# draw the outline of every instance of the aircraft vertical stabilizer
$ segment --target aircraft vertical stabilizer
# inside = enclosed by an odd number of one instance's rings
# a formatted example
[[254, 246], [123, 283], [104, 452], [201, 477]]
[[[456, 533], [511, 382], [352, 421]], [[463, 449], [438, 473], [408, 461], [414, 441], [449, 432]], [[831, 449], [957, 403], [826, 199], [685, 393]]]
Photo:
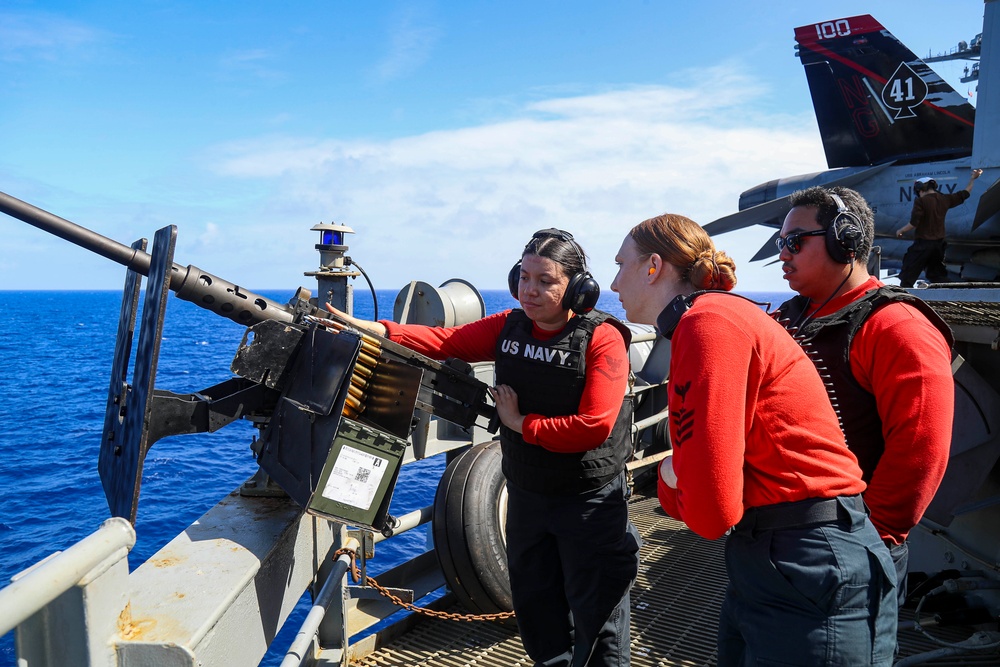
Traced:
[[[828, 162], [830, 168], [874, 165], [893, 160], [946, 159], [970, 155], [972, 151], [976, 109], [869, 14], [798, 27], [795, 31], [798, 53], [805, 70]], [[997, 2], [986, 2], [988, 8]]]
[[973, 145], [972, 160], [973, 168], [991, 168], [1000, 167], [1000, 42], [1000, 2], [993, 0], [985, 3], [985, 7], [980, 74], [978, 85], [978, 102], [977, 113], [979, 121]]

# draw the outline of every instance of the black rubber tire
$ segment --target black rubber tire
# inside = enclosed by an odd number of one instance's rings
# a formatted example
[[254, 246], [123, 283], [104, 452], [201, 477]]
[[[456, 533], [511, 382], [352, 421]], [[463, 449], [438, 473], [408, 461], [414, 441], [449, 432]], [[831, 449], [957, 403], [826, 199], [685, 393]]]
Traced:
[[501, 451], [499, 442], [494, 441], [473, 446], [449, 464], [439, 483], [435, 499], [432, 527], [437, 556], [448, 585], [462, 604], [475, 613], [496, 613], [512, 610], [504, 526], [506, 515], [506, 489], [501, 467]]
[[499, 441], [486, 444], [469, 474], [463, 508], [465, 543], [480, 583], [494, 603], [503, 611], [513, 610], [507, 558], [506, 531], [506, 483], [502, 470], [502, 453]]
[[[473, 581], [468, 586], [458, 572], [452, 551], [461, 548], [461, 539], [453, 540], [449, 526], [448, 514], [449, 506], [449, 496], [452, 489], [452, 480], [457, 477], [463, 481], [474, 458], [467, 457], [473, 449], [469, 449], [449, 463], [438, 484], [433, 505], [432, 530], [436, 555], [448, 587], [454, 592], [460, 603], [472, 612], [478, 612], [478, 602], [473, 600], [474, 597], [482, 598], [487, 596], [481, 588], [477, 591]], [[464, 482], [456, 482], [456, 485], [464, 486]], [[454, 540], [458, 544], [451, 544]]]

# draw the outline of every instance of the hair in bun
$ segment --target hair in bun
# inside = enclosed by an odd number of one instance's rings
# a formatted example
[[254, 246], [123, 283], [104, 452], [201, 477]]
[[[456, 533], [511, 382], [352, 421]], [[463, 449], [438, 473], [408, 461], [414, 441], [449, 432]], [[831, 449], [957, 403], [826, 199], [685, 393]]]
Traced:
[[664, 214], [639, 223], [631, 230], [630, 235], [640, 253], [647, 255], [657, 254], [666, 262], [676, 267], [684, 280], [689, 282], [695, 289], [733, 290], [737, 282], [735, 261], [724, 252], [716, 250], [712, 239], [702, 227], [687, 217], [675, 214]]

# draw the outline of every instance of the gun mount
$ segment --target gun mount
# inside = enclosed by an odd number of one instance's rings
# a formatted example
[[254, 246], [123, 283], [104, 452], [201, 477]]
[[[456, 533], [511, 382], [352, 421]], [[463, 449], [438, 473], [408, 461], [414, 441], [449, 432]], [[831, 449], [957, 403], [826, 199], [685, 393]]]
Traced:
[[[214, 431], [241, 418], [251, 420], [263, 433], [254, 448], [261, 469], [307, 511], [386, 532], [393, 530], [388, 508], [407, 437], [422, 420], [419, 413], [437, 416], [467, 430], [494, 420], [495, 410], [487, 400], [486, 384], [472, 376], [468, 363], [435, 361], [374, 334], [363, 333], [333, 319], [301, 286], [288, 304], [281, 304], [193, 266], [183, 267], [173, 261], [177, 229], [171, 225], [156, 232], [149, 254], [145, 238], [127, 246], [1, 192], [0, 211], [127, 267], [98, 465], [111, 514], [135, 522], [144, 458], [155, 440], [172, 435]], [[154, 387], [167, 298], [168, 292], [248, 328], [229, 369], [237, 376], [195, 393], [179, 394]], [[323, 242], [316, 246], [325, 262], [316, 275], [322, 292], [340, 309], [350, 313], [354, 309], [346, 279], [359, 275], [349, 270], [341, 232], [350, 228], [319, 224]], [[147, 279], [132, 380], [128, 380], [142, 276]], [[355, 466], [357, 479], [345, 481], [340, 474], [346, 465]]]

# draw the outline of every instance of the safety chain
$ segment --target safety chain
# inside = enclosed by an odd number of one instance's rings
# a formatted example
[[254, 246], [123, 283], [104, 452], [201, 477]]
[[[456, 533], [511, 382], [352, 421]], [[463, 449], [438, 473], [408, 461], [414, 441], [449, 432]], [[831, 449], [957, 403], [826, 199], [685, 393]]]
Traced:
[[[406, 602], [381, 585], [373, 578], [368, 576], [365, 581], [373, 588], [396, 605], [412, 612], [428, 616], [450, 620], [471, 622], [476, 621], [500, 621], [513, 618], [515, 614], [511, 611], [477, 615], [473, 614], [461, 614], [430, 609]], [[345, 554], [350, 555], [350, 569], [352, 578], [356, 583], [360, 581], [360, 573], [356, 565], [356, 554], [353, 549], [345, 548], [340, 548], [333, 555], [334, 560]]]

